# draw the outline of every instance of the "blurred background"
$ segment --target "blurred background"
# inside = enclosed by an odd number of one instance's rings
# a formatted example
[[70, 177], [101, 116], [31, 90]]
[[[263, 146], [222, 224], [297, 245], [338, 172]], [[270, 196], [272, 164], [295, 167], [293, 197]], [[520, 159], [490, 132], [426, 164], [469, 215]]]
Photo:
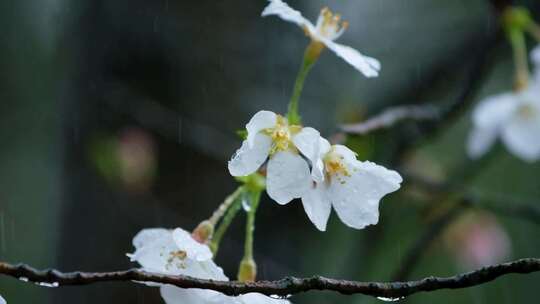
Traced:
[[[132, 251], [131, 238], [145, 227], [181, 227], [190, 230], [211, 213], [237, 186], [229, 175], [225, 164], [241, 142], [235, 134], [260, 108], [284, 113], [307, 40], [300, 29], [275, 17], [259, 17], [267, 1], [94, 0], [90, 1], [43, 0], [16, 1], [4, 0], [0, 2], [0, 213], [0, 261], [25, 262], [39, 268], [93, 271], [117, 270], [135, 267], [124, 254]], [[540, 164], [526, 164], [499, 147], [479, 165], [472, 166], [465, 154], [465, 140], [470, 127], [470, 112], [463, 111], [432, 136], [422, 138], [422, 128], [409, 123], [392, 130], [347, 139], [361, 156], [399, 171], [415, 171], [435, 182], [449, 180], [460, 183], [488, 208], [463, 208], [447, 216], [452, 201], [432, 199], [406, 183], [400, 192], [387, 196], [381, 203], [381, 223], [360, 231], [347, 228], [332, 214], [327, 233], [320, 233], [308, 220], [299, 201], [280, 207], [264, 195], [258, 215], [254, 249], [261, 279], [277, 279], [287, 275], [310, 276], [315, 274], [346, 279], [387, 281], [395, 278], [416, 279], [431, 275], [448, 276], [485, 265], [540, 254], [540, 226], [529, 218], [494, 211], [489, 205], [540, 204]], [[469, 72], [481, 54], [486, 53], [482, 76], [472, 101], [511, 89], [513, 70], [510, 48], [503, 39], [497, 39], [498, 24], [489, 1], [370, 0], [354, 1], [290, 0], [289, 4], [314, 21], [321, 7], [328, 6], [350, 22], [350, 27], [340, 41], [382, 61], [381, 77], [369, 80], [329, 52], [325, 52], [310, 74], [299, 106], [305, 123], [332, 137], [339, 124], [359, 121], [391, 105], [432, 103], [438, 106], [453, 102], [470, 81]], [[163, 303], [157, 289], [130, 283], [106, 283], [83, 287], [43, 288], [0, 276], [0, 292], [9, 303]], [[536, 301], [540, 274], [522, 276], [510, 275], [488, 284], [468, 289], [417, 294], [403, 301], [414, 303], [523, 303]], [[233, 279], [242, 254], [244, 215], [238, 217], [223, 241], [217, 261]], [[293, 303], [370, 303], [380, 301], [366, 296], [342, 296], [326, 292], [312, 292], [292, 297]], [[441, 230], [418, 251], [421, 256], [411, 269], [403, 270], [417, 241], [442, 221]], [[540, 14], [538, 0], [518, 2]], [[403, 144], [415, 147], [405, 158], [396, 156]]]

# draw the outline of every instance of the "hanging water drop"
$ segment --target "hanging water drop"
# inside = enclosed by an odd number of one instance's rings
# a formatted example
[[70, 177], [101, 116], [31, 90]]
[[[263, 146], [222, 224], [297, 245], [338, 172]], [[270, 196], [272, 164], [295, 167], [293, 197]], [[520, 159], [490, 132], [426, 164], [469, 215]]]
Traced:
[[243, 208], [245, 212], [249, 212], [251, 209], [251, 202], [247, 196], [248, 195], [243, 195], [241, 199], [242, 199], [242, 208]]
[[57, 282], [50, 283], [46, 282], [36, 282], [35, 284], [39, 286], [44, 287], [54, 288], [59, 287], [59, 283]]
[[385, 302], [394, 302], [404, 299], [405, 297], [390, 298], [388, 297], [377, 297], [377, 299], [378, 299]]

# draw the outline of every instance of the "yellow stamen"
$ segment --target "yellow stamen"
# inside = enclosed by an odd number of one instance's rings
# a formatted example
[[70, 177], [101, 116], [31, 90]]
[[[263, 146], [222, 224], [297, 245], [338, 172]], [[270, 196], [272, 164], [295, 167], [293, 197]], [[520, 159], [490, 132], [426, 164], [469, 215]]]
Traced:
[[296, 134], [301, 130], [301, 126], [295, 125], [289, 125], [287, 119], [281, 115], [277, 115], [277, 122], [275, 127], [264, 130], [265, 133], [271, 137], [273, 144], [270, 154], [274, 154], [279, 151], [283, 151], [290, 150], [297, 152], [297, 150], [294, 146], [292, 142], [292, 135]]

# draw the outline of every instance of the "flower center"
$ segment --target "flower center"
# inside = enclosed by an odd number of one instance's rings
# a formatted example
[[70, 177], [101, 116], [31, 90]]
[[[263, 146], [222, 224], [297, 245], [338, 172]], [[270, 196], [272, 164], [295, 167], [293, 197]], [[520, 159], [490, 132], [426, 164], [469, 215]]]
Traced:
[[289, 125], [286, 119], [282, 116], [278, 114], [276, 126], [265, 130], [265, 133], [269, 135], [273, 142], [273, 146], [270, 154], [273, 154], [279, 151], [284, 151], [290, 149], [297, 150], [292, 143], [292, 134], [296, 133], [300, 131], [301, 127], [296, 125]]
[[180, 250], [176, 251], [170, 252], [167, 262], [166, 268], [169, 269], [173, 266], [175, 261], [177, 262], [176, 264], [177, 268], [185, 268], [185, 265], [184, 260], [185, 260], [187, 256], [187, 252], [182, 250]]
[[323, 159], [325, 167], [325, 174], [328, 181], [333, 177], [331, 176], [336, 176], [339, 182], [343, 184], [346, 182], [339, 177], [344, 176], [350, 177], [350, 173], [345, 165], [343, 156], [331, 150]]
[[346, 30], [348, 26], [348, 22], [345, 21], [341, 22], [341, 16], [338, 14], [334, 14], [326, 7], [321, 10], [319, 17], [317, 21], [316, 28], [320, 35], [331, 40], [335, 40]]

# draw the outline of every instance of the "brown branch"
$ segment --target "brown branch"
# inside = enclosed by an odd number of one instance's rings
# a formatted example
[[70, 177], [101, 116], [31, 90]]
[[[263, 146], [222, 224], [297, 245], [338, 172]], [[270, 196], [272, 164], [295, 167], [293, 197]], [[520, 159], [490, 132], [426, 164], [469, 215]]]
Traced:
[[177, 276], [149, 273], [136, 269], [121, 271], [96, 273], [84, 272], [77, 272], [63, 273], [56, 270], [37, 270], [23, 264], [15, 265], [0, 262], [0, 273], [12, 277], [41, 285], [59, 286], [76, 285], [86, 285], [101, 282], [108, 282], [131, 281], [169, 284], [184, 288], [197, 288], [214, 290], [229, 295], [236, 295], [254, 292], [270, 295], [284, 296], [314, 290], [324, 290], [337, 292], [343, 294], [362, 294], [376, 297], [397, 298], [408, 296], [416, 293], [433, 291], [443, 289], [460, 289], [480, 285], [491, 281], [501, 276], [509, 274], [523, 274], [535, 272], [540, 272], [540, 258], [526, 258], [511, 262], [485, 267], [478, 270], [449, 277], [429, 277], [416, 281], [382, 283], [384, 282], [362, 282], [332, 279], [318, 276], [307, 278], [288, 277], [277, 281], [261, 281], [249, 283], [217, 281], [199, 279], [183, 276]]

